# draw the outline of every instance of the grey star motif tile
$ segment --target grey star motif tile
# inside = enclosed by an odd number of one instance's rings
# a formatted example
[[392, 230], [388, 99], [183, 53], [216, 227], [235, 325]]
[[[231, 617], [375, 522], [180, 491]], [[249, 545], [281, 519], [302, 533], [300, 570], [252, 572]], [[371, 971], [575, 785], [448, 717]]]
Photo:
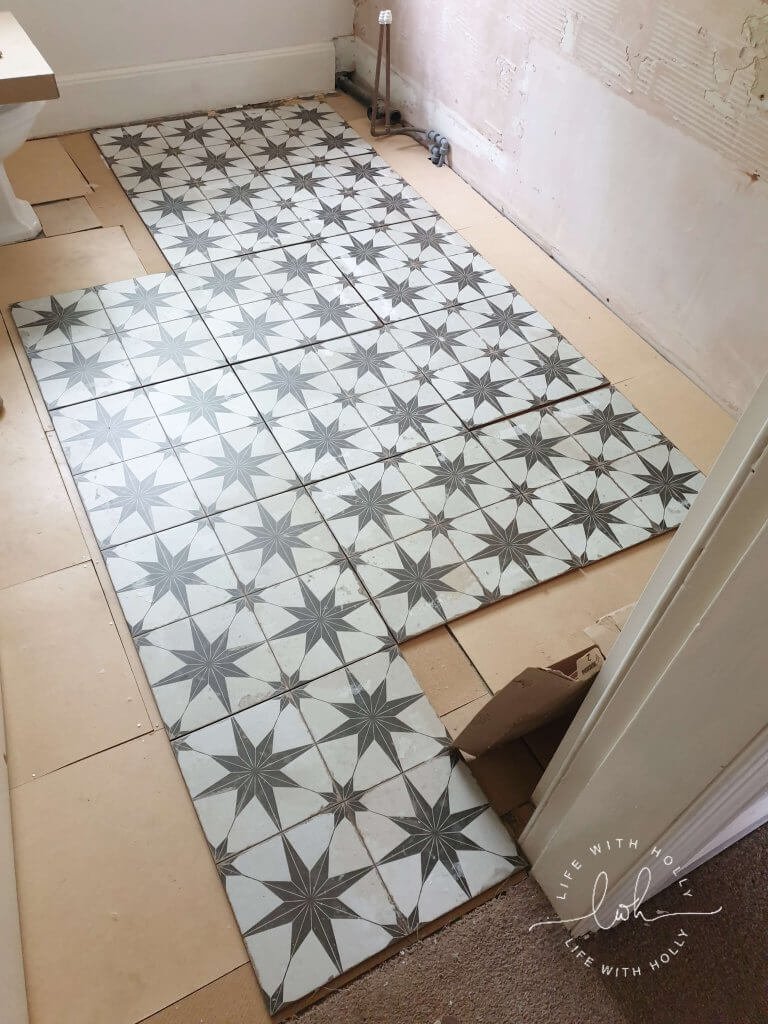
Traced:
[[230, 141], [208, 146], [204, 149], [200, 148], [192, 148], [182, 151], [181, 159], [188, 172], [190, 180], [199, 186], [204, 184], [221, 182], [237, 175], [252, 173], [252, 164], [248, 157], [239, 146], [235, 145]]
[[306, 243], [269, 250], [254, 257], [254, 264], [269, 286], [287, 295], [310, 290], [319, 291], [345, 284], [344, 275], [320, 246], [314, 243]]
[[395, 542], [358, 554], [355, 559], [355, 567], [367, 590], [374, 599], [384, 619], [399, 642], [474, 610], [483, 602], [483, 588], [476, 577], [450, 542], [443, 535], [433, 536], [428, 531], [421, 531]]
[[212, 262], [201, 263], [193, 267], [179, 272], [179, 281], [200, 313], [205, 314], [232, 307], [238, 307], [263, 298], [263, 285], [262, 276], [256, 268], [253, 257], [242, 255]]
[[274, 194], [267, 181], [261, 176], [254, 176], [252, 167], [249, 172], [242, 175], [230, 176], [225, 179], [211, 183], [204, 183], [201, 187], [202, 192], [216, 213], [227, 217], [237, 214], [249, 213], [275, 202]]
[[559, 422], [550, 409], [536, 410], [488, 425], [475, 432], [475, 436], [514, 484], [535, 488], [570, 477], [588, 468], [589, 457]]
[[257, 422], [250, 426], [213, 436], [178, 447], [177, 454], [186, 474], [207, 514], [225, 510], [299, 486], [299, 482], [289, 463], [264, 425]]
[[365, 790], [439, 754], [449, 742], [444, 729], [410, 670], [406, 661], [396, 650], [377, 654], [308, 684], [303, 691], [301, 712], [335, 781], [341, 786], [351, 785], [355, 791]]
[[80, 474], [75, 478], [83, 503], [100, 546], [105, 547], [138, 538], [201, 517], [203, 511], [175, 455], [169, 451], [152, 454]]
[[177, 155], [166, 155], [167, 142], [163, 150], [127, 155], [112, 162], [111, 169], [120, 181], [130, 198], [141, 193], [189, 183], [189, 174]]
[[233, 214], [227, 221], [227, 225], [237, 239], [242, 251], [257, 253], [306, 241], [308, 237], [308, 231], [297, 216], [288, 208], [280, 203], [278, 196], [270, 196], [265, 193], [264, 198], [260, 201], [253, 201], [248, 212]]
[[233, 256], [244, 251], [244, 247], [225, 225], [212, 217], [169, 227], [155, 233], [155, 240], [172, 266], [176, 268], [183, 268]]
[[462, 307], [461, 313], [471, 328], [495, 346], [505, 349], [511, 349], [521, 344], [538, 342], [551, 335], [554, 329], [551, 324], [526, 301], [515, 289], [510, 287], [508, 291], [496, 295], [492, 297], [469, 302]]
[[261, 415], [268, 420], [324, 405], [337, 399], [339, 392], [339, 385], [319, 357], [315, 349], [298, 349], [237, 364], [236, 373]]
[[139, 381], [120, 342], [112, 337], [106, 336], [45, 349], [36, 354], [29, 353], [31, 366], [44, 400], [49, 409], [75, 404], [89, 399], [119, 393], [139, 386]]
[[389, 945], [396, 920], [395, 911], [368, 854], [350, 821], [335, 821], [333, 814], [321, 814], [240, 854], [232, 862], [225, 878], [226, 890], [271, 1013], [309, 993]]
[[364, 810], [355, 815], [358, 828], [400, 913], [414, 922], [424, 924], [435, 919], [494, 885], [525, 865], [509, 835], [496, 814], [490, 808], [466, 766], [459, 760], [443, 755], [386, 782], [363, 796]]
[[139, 653], [161, 715], [171, 736], [180, 736], [270, 698], [281, 689], [280, 671], [252, 611], [230, 602], [152, 631], [141, 638]]
[[298, 347], [308, 343], [304, 332], [285, 305], [269, 298], [236, 306], [218, 309], [213, 314], [205, 313], [204, 319], [215, 340], [231, 363], [239, 362]]
[[576, 351], [571, 344], [557, 335], [553, 335], [535, 343], [518, 347], [509, 353], [508, 358], [514, 360], [515, 368], [519, 367], [519, 360], [526, 364], [526, 368], [520, 372], [520, 378], [536, 400], [544, 402], [566, 398], [601, 386], [607, 383], [602, 374]]
[[613, 388], [605, 388], [584, 396], [561, 403], [553, 408], [554, 415], [590, 456], [610, 462], [634, 451], [640, 451], [658, 444], [663, 438], [659, 431], [622, 395]]
[[158, 123], [155, 126], [168, 143], [183, 151], [197, 151], [212, 148], [230, 143], [230, 136], [216, 118], [205, 115], [193, 116], [195, 117], [169, 119]]
[[651, 522], [635, 503], [631, 501], [608, 475], [587, 471], [563, 481], [551, 484], [537, 491], [533, 501], [534, 508], [577, 559], [590, 561], [601, 558], [647, 539], [653, 532]]
[[408, 258], [395, 244], [388, 233], [372, 228], [362, 230], [356, 229], [351, 233], [327, 237], [323, 239], [323, 249], [343, 272], [357, 281], [373, 275], [390, 274], [398, 270], [408, 267]]
[[196, 316], [155, 324], [124, 332], [121, 336], [122, 345], [141, 384], [159, 383], [179, 377], [225, 366], [226, 360], [201, 319]]
[[263, 172], [260, 179], [266, 183], [281, 199], [299, 202], [332, 192], [339, 192], [340, 186], [330, 172], [330, 168], [326, 165], [303, 164], [299, 165], [290, 165], [286, 164]]
[[338, 284], [324, 289], [298, 292], [285, 302], [285, 306], [307, 343], [331, 340], [342, 336], [355, 334], [380, 325], [379, 319], [364, 302], [354, 288]]
[[169, 447], [169, 442], [143, 391], [133, 390], [56, 410], [51, 413], [52, 421], [71, 471], [75, 473], [96, 469], [163, 450]]
[[390, 184], [375, 191], [370, 192], [365, 201], [365, 208], [372, 222], [378, 226], [385, 227], [395, 224], [411, 222], [428, 217], [436, 217], [436, 211], [413, 189], [408, 186], [394, 186]]
[[209, 844], [215, 849], [225, 845], [229, 857], [325, 809], [326, 801], [321, 794], [330, 787], [331, 781], [320, 754], [296, 708], [276, 700], [268, 700], [223, 720], [210, 725], [174, 742], [174, 748], [182, 774]]
[[260, 422], [256, 409], [232, 370], [224, 367], [147, 387], [147, 395], [172, 444], [183, 444]]
[[414, 222], [391, 226], [390, 232], [392, 239], [408, 257], [420, 257], [427, 260], [443, 257], [453, 257], [463, 253], [471, 252], [471, 248], [466, 241], [443, 220], [438, 216], [426, 217]]
[[346, 126], [344, 121], [329, 104], [316, 100], [303, 100], [295, 104], [280, 105], [274, 110], [288, 126], [297, 125], [305, 129], [317, 130], [339, 129]]
[[254, 610], [282, 670], [297, 683], [306, 682], [381, 650], [391, 645], [391, 640], [377, 611], [352, 571], [339, 565], [331, 565], [268, 588], [257, 595]]
[[426, 510], [401, 473], [400, 466], [392, 462], [379, 462], [313, 485], [310, 492], [317, 506], [342, 547], [350, 554], [369, 549], [418, 531], [424, 528], [427, 518]]
[[417, 373], [416, 366], [392, 337], [389, 329], [368, 331], [321, 344], [315, 347], [316, 354], [331, 373], [342, 390], [359, 395], [414, 379]]
[[174, 274], [156, 274], [104, 285], [97, 289], [99, 297], [114, 327], [118, 330], [133, 330], [192, 316], [196, 310]]
[[265, 128], [261, 136], [254, 135], [240, 140], [240, 144], [258, 172], [288, 165], [306, 163], [311, 157], [311, 153], [302, 141], [287, 134], [283, 126]]
[[437, 371], [433, 379], [434, 386], [468, 428], [473, 427], [532, 408], [536, 401], [520, 377], [526, 368], [522, 361], [516, 362], [509, 353], [504, 361], [481, 357], [461, 364], [457, 363]]
[[341, 564], [341, 555], [332, 534], [322, 520], [314, 504], [303, 490], [293, 490], [227, 511], [213, 517], [212, 523], [239, 579], [250, 591], [259, 590], [333, 563]]
[[509, 289], [509, 282], [478, 254], [473, 252], [465, 252], [450, 256], [446, 256], [425, 265], [424, 272], [431, 282], [435, 284], [447, 299], [454, 303], [462, 303], [499, 294]]
[[156, 126], [141, 123], [121, 127], [97, 130], [93, 134], [94, 140], [109, 162], [126, 157], [162, 151], [166, 143]]
[[369, 276], [356, 281], [356, 287], [361, 295], [383, 322], [388, 323], [426, 314], [444, 307], [447, 301], [444, 295], [428, 278], [421, 270], [396, 269], [388, 273], [383, 273], [379, 276]]
[[272, 421], [270, 427], [277, 442], [288, 458], [302, 482], [317, 481], [376, 461], [382, 456], [381, 445], [374, 434], [365, 424], [356, 410], [345, 404], [335, 402]]
[[388, 388], [366, 393], [357, 405], [359, 412], [370, 426], [384, 450], [392, 453], [405, 451], [458, 434], [463, 429], [459, 419], [430, 384], [415, 379]]
[[279, 115], [273, 110], [263, 107], [246, 107], [241, 109], [223, 113], [218, 115], [217, 119], [231, 137], [236, 140], [240, 140], [256, 135], [261, 136], [265, 129], [281, 121]]
[[632, 498], [657, 528], [674, 527], [681, 523], [704, 482], [704, 477], [680, 451], [668, 444], [664, 443], [624, 457], [611, 465], [611, 479]]
[[447, 536], [486, 590], [486, 599], [497, 600], [559, 575], [571, 568], [571, 553], [528, 503], [511, 498], [452, 520]]
[[[492, 357], [494, 351], [481, 336], [473, 331], [461, 314], [461, 309], [443, 309], [419, 317], [396, 323], [389, 328], [391, 336], [414, 363], [418, 367], [437, 373], [444, 368], [462, 364], [482, 356]], [[499, 349], [498, 358], [503, 356]]]
[[428, 511], [434, 515], [441, 514], [450, 519], [502, 500], [509, 496], [509, 480], [478, 441], [469, 435], [460, 435], [431, 446], [420, 448], [406, 454], [398, 464], [401, 473]]
[[30, 355], [69, 344], [97, 338], [111, 333], [111, 325], [95, 289], [86, 289], [20, 302], [10, 308], [22, 342]]
[[365, 228], [370, 224], [370, 217], [366, 210], [354, 199], [338, 193], [330, 195], [327, 191], [310, 199], [305, 199], [292, 206], [297, 216], [305, 225], [310, 235], [315, 238], [329, 239]]
[[229, 601], [237, 581], [214, 531], [206, 521], [199, 520], [108, 549], [106, 556], [107, 566], [131, 632], [135, 635]]
[[403, 185], [403, 180], [382, 157], [372, 152], [355, 156], [339, 158], [329, 162], [327, 166], [328, 172], [345, 187], [353, 186], [361, 192], [388, 184]]
[[141, 193], [133, 197], [133, 205], [146, 225], [153, 231], [162, 231], [169, 228], [177, 228], [186, 223], [192, 223], [202, 220], [210, 220], [214, 215], [214, 209], [200, 188], [186, 184], [177, 184], [160, 189]]

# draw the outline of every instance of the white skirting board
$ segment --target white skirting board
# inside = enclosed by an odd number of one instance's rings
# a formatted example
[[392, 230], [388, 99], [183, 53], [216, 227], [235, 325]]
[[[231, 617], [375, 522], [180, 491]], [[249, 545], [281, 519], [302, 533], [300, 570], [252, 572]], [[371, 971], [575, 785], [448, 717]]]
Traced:
[[34, 136], [41, 136], [134, 122], [175, 114], [220, 109], [238, 105], [334, 90], [335, 56], [332, 42], [254, 52], [230, 54], [143, 66], [102, 70], [81, 74], [58, 76], [61, 98], [48, 102], [35, 125]]

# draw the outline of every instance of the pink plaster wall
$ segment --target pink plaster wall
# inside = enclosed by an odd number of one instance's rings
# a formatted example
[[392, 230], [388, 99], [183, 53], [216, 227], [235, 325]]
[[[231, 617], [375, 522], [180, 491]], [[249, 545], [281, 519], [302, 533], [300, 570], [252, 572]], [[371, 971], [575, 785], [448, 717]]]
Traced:
[[[549, 251], [644, 336], [731, 410], [741, 410], [768, 367], [768, 289], [763, 287], [765, 242], [768, 232], [768, 92], [768, 8], [759, 0], [498, 0], [469, 4], [463, 0], [389, 0], [394, 14], [393, 41], [396, 98], [411, 119], [437, 127], [452, 139], [454, 168]], [[357, 66], [362, 77], [370, 77], [380, 3], [357, 0], [355, 24]]]

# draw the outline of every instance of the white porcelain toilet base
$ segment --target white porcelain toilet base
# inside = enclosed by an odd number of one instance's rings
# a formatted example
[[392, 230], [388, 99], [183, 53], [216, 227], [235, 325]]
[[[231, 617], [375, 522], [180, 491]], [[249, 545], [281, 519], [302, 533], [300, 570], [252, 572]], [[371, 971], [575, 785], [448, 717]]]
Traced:
[[15, 194], [4, 168], [0, 165], [0, 245], [32, 239], [41, 232], [41, 224], [31, 205], [26, 201], [19, 199]]

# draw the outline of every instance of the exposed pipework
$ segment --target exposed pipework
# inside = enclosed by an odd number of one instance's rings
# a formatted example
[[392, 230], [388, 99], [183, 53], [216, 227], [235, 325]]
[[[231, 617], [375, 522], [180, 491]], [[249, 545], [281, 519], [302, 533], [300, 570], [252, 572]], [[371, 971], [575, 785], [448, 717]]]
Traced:
[[[391, 65], [390, 38], [392, 19], [392, 11], [382, 10], [379, 15], [379, 36], [373, 94], [357, 83], [350, 73], [339, 73], [336, 78], [337, 87], [353, 96], [366, 107], [372, 137], [383, 137], [402, 134], [414, 137], [426, 146], [430, 160], [438, 167], [445, 165], [450, 144], [445, 136], [433, 129], [427, 130], [403, 124], [401, 111], [391, 108]], [[383, 103], [380, 98], [381, 63], [384, 62], [385, 82]]]

